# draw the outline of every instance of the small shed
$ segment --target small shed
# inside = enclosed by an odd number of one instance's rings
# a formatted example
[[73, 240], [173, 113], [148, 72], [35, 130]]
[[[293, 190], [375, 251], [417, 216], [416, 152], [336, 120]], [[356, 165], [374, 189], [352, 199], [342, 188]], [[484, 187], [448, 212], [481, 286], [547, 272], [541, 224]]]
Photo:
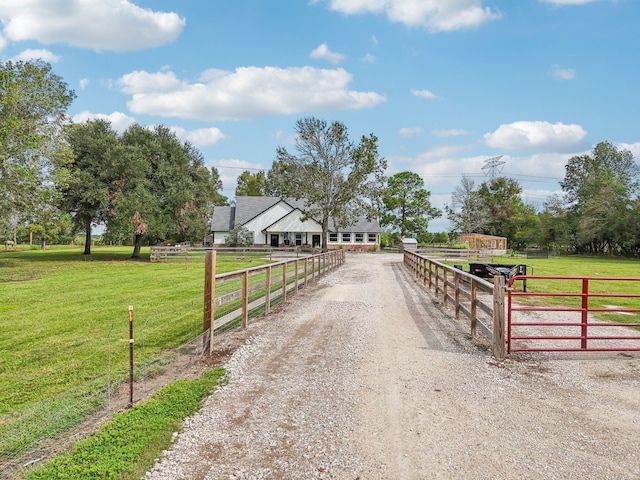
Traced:
[[418, 245], [418, 241], [414, 238], [402, 238], [401, 241], [401, 251], [417, 251]]
[[457, 241], [467, 245], [469, 249], [478, 250], [490, 250], [492, 251], [506, 253], [507, 247], [507, 241], [506, 237], [495, 236], [482, 234], [470, 233], [472, 234], [460, 234]]

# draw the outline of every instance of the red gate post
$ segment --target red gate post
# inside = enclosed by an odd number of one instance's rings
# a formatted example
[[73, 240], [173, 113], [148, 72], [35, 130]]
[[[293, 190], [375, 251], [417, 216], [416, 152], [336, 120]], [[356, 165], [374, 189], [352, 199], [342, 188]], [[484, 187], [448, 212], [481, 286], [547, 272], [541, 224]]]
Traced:
[[588, 278], [583, 278], [582, 283], [582, 299], [581, 324], [582, 322], [581, 331], [581, 348], [586, 351], [587, 348], [587, 326], [588, 320], [589, 298], [589, 282]]

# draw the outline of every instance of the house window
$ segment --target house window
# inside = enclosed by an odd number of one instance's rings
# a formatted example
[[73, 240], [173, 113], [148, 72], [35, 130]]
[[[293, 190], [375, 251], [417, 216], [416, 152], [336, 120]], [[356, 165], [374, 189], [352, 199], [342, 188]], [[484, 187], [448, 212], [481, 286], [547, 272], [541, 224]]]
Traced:
[[338, 233], [329, 233], [329, 242], [333, 243], [337, 243], [338, 241]]
[[497, 242], [496, 240], [492, 240], [491, 245], [493, 246], [490, 248], [495, 249], [497, 248]]
[[377, 235], [374, 233], [368, 233], [368, 242], [371, 243], [376, 243], [377, 239]]
[[355, 242], [358, 243], [363, 243], [364, 241], [364, 234], [362, 233], [355, 233]]
[[302, 233], [296, 233], [295, 236], [295, 245], [297, 246], [301, 246], [302, 244]]
[[342, 233], [342, 242], [351, 242], [351, 233]]

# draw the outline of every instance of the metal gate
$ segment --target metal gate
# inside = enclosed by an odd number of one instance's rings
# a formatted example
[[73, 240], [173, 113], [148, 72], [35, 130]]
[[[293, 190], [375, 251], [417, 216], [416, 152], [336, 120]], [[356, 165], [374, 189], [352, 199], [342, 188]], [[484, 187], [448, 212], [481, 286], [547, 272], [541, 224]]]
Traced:
[[[640, 351], [640, 293], [624, 293], [625, 286], [635, 292], [640, 291], [640, 278], [588, 277], [562, 277], [518, 275], [510, 279], [508, 285], [507, 352], [580, 351]], [[620, 321], [596, 320], [589, 314], [598, 312], [608, 317], [620, 315]], [[514, 285], [519, 280], [528, 281], [527, 291], [517, 291]], [[608, 305], [614, 302], [621, 305]]]

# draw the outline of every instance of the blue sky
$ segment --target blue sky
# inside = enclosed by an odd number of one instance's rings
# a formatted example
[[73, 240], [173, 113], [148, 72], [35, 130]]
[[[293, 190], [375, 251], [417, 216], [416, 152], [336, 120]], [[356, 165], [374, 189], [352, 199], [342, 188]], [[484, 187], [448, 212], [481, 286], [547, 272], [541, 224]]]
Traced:
[[[524, 200], [539, 208], [547, 197], [558, 192], [568, 158], [588, 152], [600, 141], [609, 141], [640, 158], [640, 36], [637, 32], [640, 2], [635, 0], [183, 0], [0, 0], [0, 60], [43, 58], [78, 94], [68, 113], [78, 122], [97, 117], [108, 118], [119, 132], [134, 122], [146, 125], [165, 124], [200, 148], [208, 165], [217, 167], [222, 177], [225, 195], [233, 199], [237, 176], [246, 168], [254, 172], [271, 166], [278, 146], [292, 147], [294, 122], [305, 115], [344, 122], [354, 140], [371, 133], [378, 137], [380, 154], [389, 161], [388, 175], [407, 170], [420, 174], [436, 208], [448, 204], [464, 173], [478, 184], [488, 179], [482, 169], [487, 159], [502, 155], [502, 174], [518, 181], [524, 190]], [[447, 230], [448, 222], [443, 219], [430, 222], [430, 231]]]

